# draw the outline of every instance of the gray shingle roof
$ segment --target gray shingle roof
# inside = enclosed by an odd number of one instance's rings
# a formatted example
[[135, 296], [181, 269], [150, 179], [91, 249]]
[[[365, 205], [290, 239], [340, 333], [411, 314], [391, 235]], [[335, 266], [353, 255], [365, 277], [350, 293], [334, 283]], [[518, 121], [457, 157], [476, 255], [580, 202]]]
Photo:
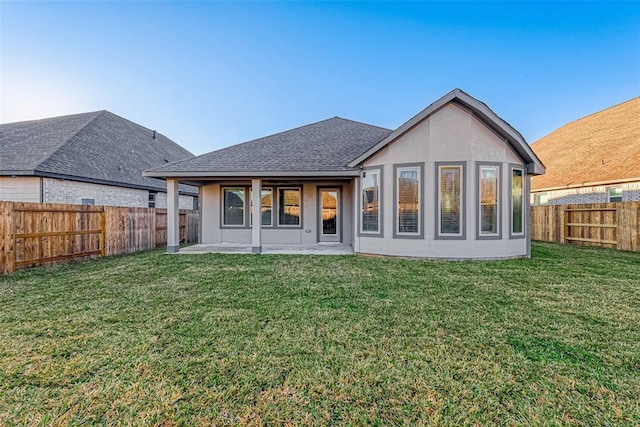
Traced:
[[330, 172], [353, 171], [354, 169], [348, 166], [349, 162], [366, 151], [389, 134], [391, 130], [341, 118], [332, 118], [201, 155], [194, 158], [158, 167], [149, 171], [153, 173], [164, 172], [210, 172], [214, 173], [279, 172]]
[[[166, 191], [166, 184], [164, 180], [142, 176], [142, 171], [162, 164], [195, 157], [191, 153], [168, 138], [158, 133], [153, 139], [153, 131], [107, 111], [94, 112], [0, 125], [0, 175], [25, 175], [48, 176], [129, 187]], [[196, 188], [181, 186], [181, 192], [197, 193]]]

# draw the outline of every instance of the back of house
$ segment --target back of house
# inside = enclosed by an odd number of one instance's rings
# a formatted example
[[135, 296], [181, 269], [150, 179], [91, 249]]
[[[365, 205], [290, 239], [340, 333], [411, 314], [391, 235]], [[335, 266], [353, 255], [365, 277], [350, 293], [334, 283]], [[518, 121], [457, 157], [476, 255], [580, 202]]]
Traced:
[[[167, 179], [170, 200], [180, 183], [201, 186], [201, 244], [249, 244], [258, 254], [266, 244], [344, 244], [361, 253], [430, 258], [463, 259], [492, 259], [530, 256], [529, 213], [529, 178], [544, 173], [545, 168], [519, 133], [483, 103], [456, 88], [433, 103], [396, 129], [392, 130], [336, 117], [146, 171], [145, 176]], [[178, 252], [176, 203], [174, 199], [169, 201], [168, 252]]]

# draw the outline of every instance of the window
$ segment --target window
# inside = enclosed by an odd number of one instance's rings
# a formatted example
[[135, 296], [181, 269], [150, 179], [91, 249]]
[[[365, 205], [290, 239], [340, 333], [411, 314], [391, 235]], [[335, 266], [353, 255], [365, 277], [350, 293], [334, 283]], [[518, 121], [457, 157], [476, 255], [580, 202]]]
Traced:
[[199, 200], [197, 196], [194, 196], [193, 199], [193, 204], [192, 209], [194, 210], [198, 210], [199, 208]]
[[293, 189], [281, 188], [278, 191], [278, 204], [279, 208], [278, 223], [279, 226], [300, 226], [301, 206], [301, 190], [298, 188]]
[[501, 169], [500, 165], [494, 164], [483, 164], [478, 166], [478, 181], [479, 185], [478, 194], [478, 223], [478, 237], [500, 237], [500, 173]]
[[524, 235], [524, 215], [525, 211], [524, 206], [524, 170], [517, 168], [511, 168], [511, 198], [510, 202], [511, 208], [511, 236], [520, 236]]
[[95, 199], [91, 198], [82, 198], [82, 205], [95, 205]]
[[157, 192], [149, 191], [148, 203], [148, 207], [151, 208], [155, 208], [156, 206], [156, 200]]
[[395, 174], [395, 200], [396, 208], [395, 229], [394, 237], [411, 236], [421, 237], [422, 233], [421, 226], [421, 180], [421, 166], [406, 165], [394, 166]]
[[223, 209], [223, 225], [228, 226], [245, 226], [245, 195], [246, 193], [245, 188], [225, 188], [223, 191], [224, 202]]
[[362, 182], [361, 219], [361, 233], [368, 234], [380, 234], [380, 187], [381, 175], [380, 170], [367, 170], [362, 173], [361, 182]]
[[534, 205], [537, 206], [544, 206], [548, 205], [548, 194], [546, 193], [541, 193], [539, 194], [535, 194], [534, 197]]
[[609, 198], [609, 202], [622, 202], [623, 198], [623, 192], [622, 187], [610, 187], [608, 190]]
[[458, 164], [436, 163], [437, 167], [437, 193], [438, 197], [437, 220], [437, 237], [450, 238], [464, 238], [463, 189], [463, 179], [464, 164]]
[[[261, 191], [261, 225], [269, 227], [273, 225], [272, 218], [272, 208], [273, 204], [272, 197], [273, 189], [264, 187]], [[253, 192], [250, 188], [251, 212], [253, 215]], [[252, 215], [250, 223], [253, 224]]]
[[[302, 191], [300, 187], [292, 188], [281, 188], [263, 187], [261, 191], [261, 227], [274, 227], [278, 226], [289, 227], [301, 226], [301, 195]], [[249, 185], [239, 187], [223, 188], [222, 226], [241, 228], [250, 228], [253, 224], [253, 217], [252, 189]], [[277, 212], [277, 226], [275, 223], [276, 219], [274, 212]], [[248, 211], [245, 206], [249, 207]]]

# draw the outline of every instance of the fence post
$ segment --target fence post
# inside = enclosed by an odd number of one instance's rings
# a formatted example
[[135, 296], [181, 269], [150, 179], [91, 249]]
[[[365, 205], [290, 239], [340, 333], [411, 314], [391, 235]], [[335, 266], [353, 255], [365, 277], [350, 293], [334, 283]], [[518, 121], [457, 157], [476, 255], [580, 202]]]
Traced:
[[15, 251], [14, 224], [14, 202], [0, 202], [0, 237], [2, 241], [0, 243], [0, 273], [12, 273], [15, 269]]
[[101, 256], [104, 257], [106, 256], [106, 213], [104, 208], [103, 207], [100, 216], [100, 225], [101, 231], [100, 236], [100, 240]]
[[570, 211], [569, 213], [563, 205], [562, 209], [564, 214], [562, 217], [564, 222], [563, 226], [564, 234], [562, 239], [561, 240], [564, 244], [568, 243], [568, 238], [570, 237], [569, 232], [569, 217]]

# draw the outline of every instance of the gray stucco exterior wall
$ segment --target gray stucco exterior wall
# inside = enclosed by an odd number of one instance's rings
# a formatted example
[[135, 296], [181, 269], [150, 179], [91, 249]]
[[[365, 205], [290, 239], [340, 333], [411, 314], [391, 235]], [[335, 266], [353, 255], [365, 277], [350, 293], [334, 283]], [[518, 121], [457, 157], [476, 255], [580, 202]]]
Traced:
[[[367, 168], [379, 167], [383, 169], [383, 197], [382, 206], [385, 232], [382, 238], [373, 238], [360, 234], [354, 247], [360, 252], [376, 254], [432, 258], [459, 259], [497, 259], [528, 256], [528, 228], [526, 230], [527, 238], [510, 239], [508, 231], [510, 226], [510, 206], [508, 202], [511, 191], [506, 174], [510, 169], [510, 164], [522, 164], [522, 160], [500, 137], [467, 111], [454, 105], [449, 104], [424, 120], [366, 161], [363, 166]], [[424, 237], [420, 239], [395, 239], [391, 231], [394, 227], [394, 169], [398, 164], [424, 162], [424, 184], [422, 188], [422, 208]], [[465, 165], [464, 198], [466, 239], [436, 239], [437, 197], [436, 175], [437, 164], [452, 162]], [[477, 239], [479, 209], [477, 165], [489, 163], [500, 165], [500, 173], [499, 212], [501, 234], [488, 240]]]
[[[267, 182], [263, 182], [262, 186], [274, 188], [273, 196], [275, 200], [279, 188], [301, 188], [301, 211], [300, 226], [278, 226], [276, 218], [277, 208], [273, 209], [273, 226], [263, 226], [261, 230], [261, 244], [308, 244], [317, 243], [319, 239], [319, 220], [318, 191], [322, 188], [339, 188], [341, 192], [341, 208], [342, 242], [349, 245], [353, 244], [353, 237], [354, 231], [351, 219], [353, 215], [353, 203], [352, 180], [330, 180], [314, 182], [303, 182], [290, 180], [274, 184]], [[224, 226], [222, 221], [223, 189], [227, 187], [240, 187], [247, 188], [251, 184], [250, 180], [230, 181], [224, 184], [214, 183], [206, 185], [201, 188], [202, 236], [202, 243], [247, 243], [252, 241], [251, 230], [248, 219], [243, 226]]]

